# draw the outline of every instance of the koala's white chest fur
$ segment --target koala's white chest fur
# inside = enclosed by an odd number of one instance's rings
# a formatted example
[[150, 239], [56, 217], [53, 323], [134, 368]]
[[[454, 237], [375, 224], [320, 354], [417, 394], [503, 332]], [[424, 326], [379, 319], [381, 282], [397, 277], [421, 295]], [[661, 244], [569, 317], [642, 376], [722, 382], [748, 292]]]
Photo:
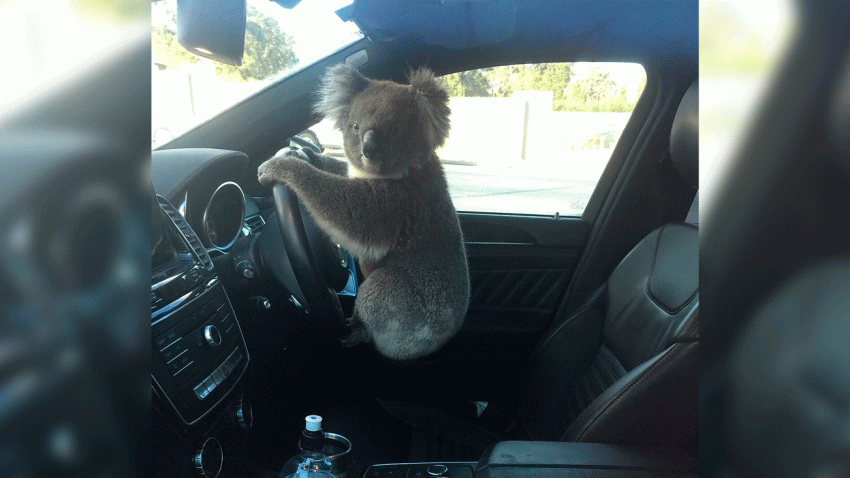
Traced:
[[348, 178], [376, 179], [403, 179], [406, 175], [406, 171], [401, 171], [391, 175], [381, 176], [370, 173], [357, 168], [353, 164], [349, 162], [348, 173]]
[[320, 217], [315, 217], [316, 220], [321, 229], [326, 232], [333, 242], [337, 243], [341, 248], [356, 258], [377, 261], [383, 258], [389, 252], [389, 248], [375, 245], [367, 245], [351, 237], [329, 221], [324, 220]]

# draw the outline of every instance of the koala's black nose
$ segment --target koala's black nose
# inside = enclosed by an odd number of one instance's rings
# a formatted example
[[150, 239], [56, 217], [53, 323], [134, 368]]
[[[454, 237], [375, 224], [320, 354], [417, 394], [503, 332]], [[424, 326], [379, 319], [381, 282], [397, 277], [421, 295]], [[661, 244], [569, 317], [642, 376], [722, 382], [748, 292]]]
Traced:
[[377, 134], [374, 130], [370, 129], [363, 134], [362, 141], [362, 152], [365, 157], [373, 161], [380, 160], [380, 152]]

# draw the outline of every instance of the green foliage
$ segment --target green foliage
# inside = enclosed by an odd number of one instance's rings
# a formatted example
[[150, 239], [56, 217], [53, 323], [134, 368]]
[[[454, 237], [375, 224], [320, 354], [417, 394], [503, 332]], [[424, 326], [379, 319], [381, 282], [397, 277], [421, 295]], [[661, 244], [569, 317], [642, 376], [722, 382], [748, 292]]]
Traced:
[[255, 8], [249, 6], [246, 25], [245, 48], [242, 67], [238, 67], [218, 62], [216, 64], [216, 75], [221, 79], [229, 81], [241, 81], [246, 82], [265, 79], [273, 76], [296, 64], [298, 60], [292, 50], [294, 39], [282, 31], [276, 20], [261, 13]]
[[[631, 112], [636, 104], [629, 102], [625, 86], [618, 85], [607, 73], [593, 67], [586, 78], [575, 79], [571, 63], [544, 63], [540, 64], [512, 65], [461, 72], [442, 77], [442, 82], [451, 97], [487, 96], [492, 97], [512, 97], [517, 91], [551, 91], [553, 95], [553, 110], [558, 111], [603, 112]], [[646, 81], [645, 76], [640, 83], [638, 97], [645, 87]]]
[[484, 97], [489, 96], [489, 85], [486, 78], [481, 70], [471, 70], [443, 76], [441, 79], [450, 97]]
[[[246, 82], [265, 79], [275, 75], [296, 64], [298, 60], [292, 50], [294, 40], [280, 29], [279, 24], [272, 18], [264, 15], [254, 8], [249, 7], [246, 25], [245, 50], [241, 68], [218, 62], [214, 63], [216, 74], [221, 80]], [[196, 63], [201, 59], [184, 48], [178, 43], [175, 32], [164, 24], [153, 28], [152, 37], [154, 61], [168, 69], [175, 69], [185, 63]]]
[[619, 85], [611, 79], [609, 74], [592, 67], [588, 76], [571, 83], [563, 101], [556, 101], [554, 109], [558, 111], [603, 112], [631, 112], [636, 104], [628, 102], [626, 88]]
[[489, 82], [491, 95], [498, 97], [511, 97], [515, 91], [552, 91], [555, 102], [564, 98], [565, 90], [573, 75], [571, 64], [566, 63], [514, 65], [492, 68], [487, 70], [485, 75]]
[[166, 69], [177, 69], [181, 64], [188, 63], [197, 63], [201, 58], [191, 53], [180, 45], [177, 40], [175, 32], [164, 25], [153, 27], [152, 34], [152, 52], [154, 56], [153, 61], [158, 64], [164, 65]]

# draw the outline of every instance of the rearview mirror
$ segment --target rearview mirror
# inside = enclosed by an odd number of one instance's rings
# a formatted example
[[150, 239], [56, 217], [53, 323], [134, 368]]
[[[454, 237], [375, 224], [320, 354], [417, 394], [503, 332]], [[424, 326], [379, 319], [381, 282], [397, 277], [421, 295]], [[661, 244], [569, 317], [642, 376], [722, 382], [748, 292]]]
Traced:
[[246, 0], [177, 0], [177, 39], [180, 45], [195, 54], [235, 66], [241, 66], [243, 57], [246, 25]]

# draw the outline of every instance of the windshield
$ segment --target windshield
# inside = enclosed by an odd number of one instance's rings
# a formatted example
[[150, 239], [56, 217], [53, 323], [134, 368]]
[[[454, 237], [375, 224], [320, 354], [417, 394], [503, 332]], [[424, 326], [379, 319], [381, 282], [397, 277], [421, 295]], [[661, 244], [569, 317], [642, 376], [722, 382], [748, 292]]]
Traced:
[[196, 56], [179, 45], [176, 38], [176, 0], [161, 0], [152, 2], [152, 147], [160, 146], [286, 76], [361, 38], [362, 34], [352, 22], [343, 22], [334, 12], [350, 4], [352, 0], [322, 0], [304, 1], [292, 9], [286, 9], [269, 0], [248, 0], [245, 48], [242, 67], [236, 67]]

